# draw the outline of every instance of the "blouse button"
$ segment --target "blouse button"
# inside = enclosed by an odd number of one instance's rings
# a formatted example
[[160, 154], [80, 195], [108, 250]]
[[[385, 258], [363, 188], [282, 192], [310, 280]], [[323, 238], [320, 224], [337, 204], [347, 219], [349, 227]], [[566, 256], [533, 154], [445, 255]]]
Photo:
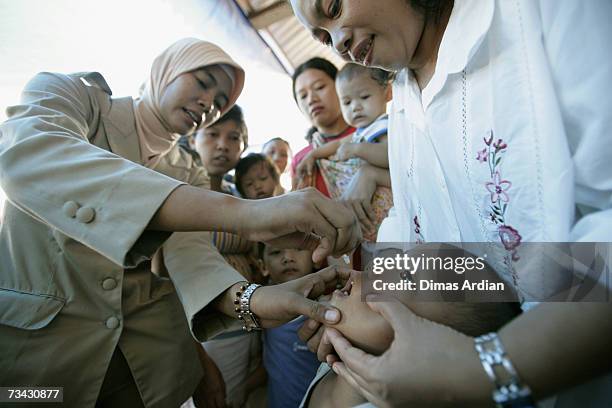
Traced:
[[95, 212], [93, 208], [89, 207], [81, 207], [76, 213], [76, 217], [79, 222], [84, 223], [89, 223], [94, 220], [95, 216]]
[[76, 214], [79, 209], [79, 205], [74, 201], [66, 201], [62, 208], [64, 213], [67, 217], [73, 218], [77, 215]]
[[107, 278], [102, 282], [102, 286], [104, 290], [111, 290], [116, 288], [117, 284], [116, 280], [112, 278]]
[[112, 316], [114, 317], [110, 317], [106, 320], [105, 324], [108, 329], [117, 329], [115, 328], [119, 327], [119, 321], [116, 317]]

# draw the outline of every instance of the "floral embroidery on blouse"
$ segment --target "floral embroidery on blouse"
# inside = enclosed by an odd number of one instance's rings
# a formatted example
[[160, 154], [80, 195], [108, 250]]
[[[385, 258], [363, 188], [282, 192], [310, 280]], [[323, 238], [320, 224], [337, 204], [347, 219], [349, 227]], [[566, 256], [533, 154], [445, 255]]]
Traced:
[[504, 248], [510, 253], [512, 261], [517, 261], [520, 259], [518, 255], [517, 250], [521, 242], [522, 237], [516, 229], [506, 223], [505, 216], [510, 200], [508, 192], [512, 186], [511, 182], [502, 178], [500, 165], [504, 154], [508, 146], [502, 139], [495, 140], [492, 129], [484, 140], [486, 147], [478, 151], [476, 159], [479, 163], [488, 163], [491, 181], [485, 183], [485, 188], [489, 192], [491, 201], [489, 215], [490, 219], [497, 227], [497, 231]]

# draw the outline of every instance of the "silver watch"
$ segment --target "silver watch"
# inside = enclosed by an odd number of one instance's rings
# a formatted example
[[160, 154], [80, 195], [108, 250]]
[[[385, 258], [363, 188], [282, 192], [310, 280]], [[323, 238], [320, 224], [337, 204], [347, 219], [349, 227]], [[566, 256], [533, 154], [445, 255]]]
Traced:
[[495, 389], [492, 394], [493, 400], [498, 408], [535, 408], [536, 405], [531, 395], [531, 391], [528, 386], [522, 383], [515, 368], [509, 359], [497, 333], [489, 333], [475, 338], [475, 348], [485, 371], [487, 375], [495, 385]]
[[247, 286], [245, 285], [241, 286], [241, 291], [237, 292], [237, 299], [234, 303], [238, 306], [235, 309], [237, 316], [243, 323], [243, 330], [250, 332], [254, 330], [261, 330], [261, 326], [255, 314], [250, 310], [250, 300], [252, 295], [261, 285], [252, 283]]

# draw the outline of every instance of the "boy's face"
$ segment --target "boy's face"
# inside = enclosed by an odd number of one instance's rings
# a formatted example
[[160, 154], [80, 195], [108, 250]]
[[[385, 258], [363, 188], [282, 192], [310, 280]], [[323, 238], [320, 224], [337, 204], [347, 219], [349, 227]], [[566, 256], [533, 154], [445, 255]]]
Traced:
[[360, 74], [348, 79], [338, 79], [336, 83], [336, 88], [340, 102], [341, 111], [347, 123], [354, 127], [363, 127], [367, 126], [386, 111], [387, 95], [387, 89], [380, 85], [367, 74]]
[[269, 275], [271, 283], [279, 284], [303, 277], [313, 271], [312, 251], [306, 250], [280, 249], [266, 245], [264, 251], [264, 263], [265, 269], [264, 273]]
[[242, 188], [244, 191], [247, 199], [260, 199], [272, 197], [277, 186], [277, 182], [275, 181], [268, 168], [263, 162], [259, 162], [250, 167], [241, 180]]
[[195, 148], [199, 155], [209, 175], [214, 176], [222, 176], [236, 166], [244, 149], [244, 144], [241, 132], [241, 127], [231, 119], [223, 122], [215, 124], [207, 128], [199, 130], [196, 134], [195, 141]]

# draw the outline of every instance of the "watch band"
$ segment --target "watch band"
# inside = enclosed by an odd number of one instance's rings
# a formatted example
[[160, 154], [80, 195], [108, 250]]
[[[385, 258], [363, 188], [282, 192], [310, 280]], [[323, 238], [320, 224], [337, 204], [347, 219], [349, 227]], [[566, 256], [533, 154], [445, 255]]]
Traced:
[[531, 395], [531, 391], [528, 386], [522, 383], [515, 368], [509, 359], [497, 333], [489, 333], [475, 338], [475, 348], [485, 371], [487, 375], [495, 385], [495, 389], [492, 394], [493, 400], [498, 408], [536, 408], [536, 405]]
[[234, 303], [236, 306], [235, 310], [239, 319], [243, 321], [243, 330], [250, 332], [254, 330], [261, 330], [261, 326], [255, 314], [250, 310], [250, 300], [253, 294], [261, 285], [257, 284], [249, 284], [247, 285], [241, 285], [240, 291], [236, 292], [237, 297]]

